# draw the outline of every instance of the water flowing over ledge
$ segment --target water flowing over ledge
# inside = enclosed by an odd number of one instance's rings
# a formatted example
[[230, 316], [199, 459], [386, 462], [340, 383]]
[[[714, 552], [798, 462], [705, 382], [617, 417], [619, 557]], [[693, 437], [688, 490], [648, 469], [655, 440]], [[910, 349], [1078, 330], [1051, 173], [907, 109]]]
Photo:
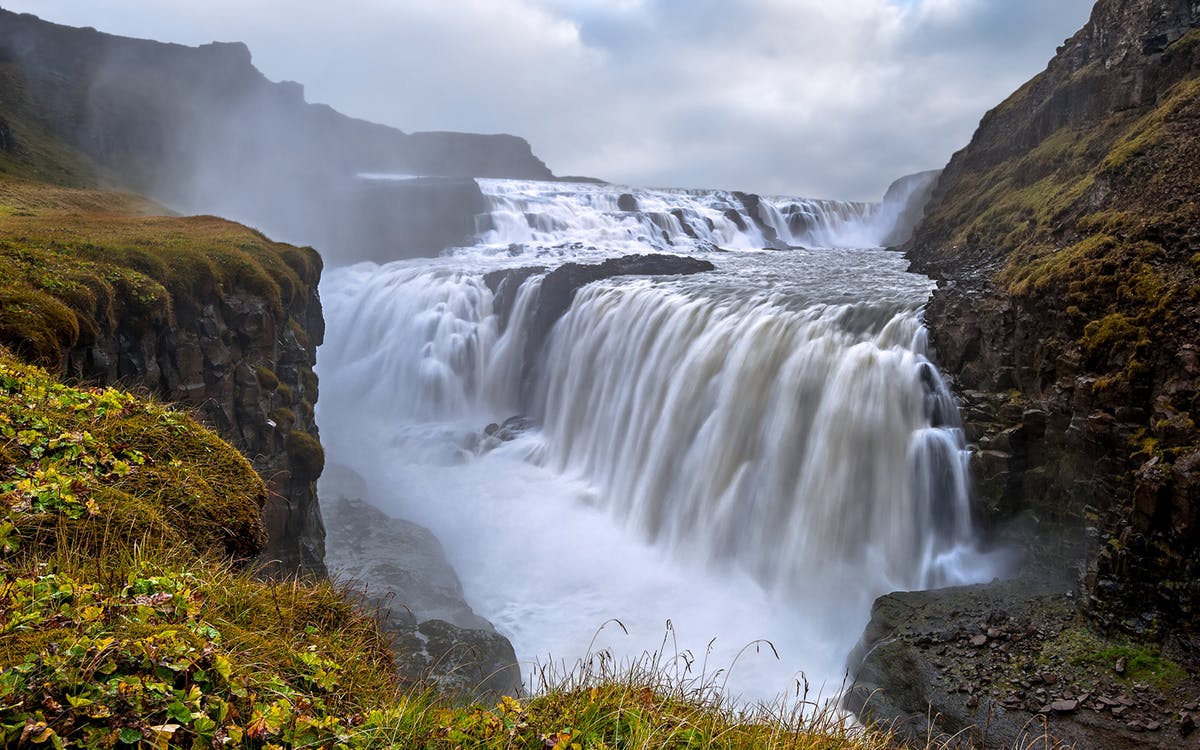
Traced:
[[[926, 355], [920, 310], [931, 288], [928, 279], [906, 273], [903, 257], [877, 249], [753, 251], [755, 225], [720, 224], [730, 194], [658, 191], [627, 193], [605, 186], [486, 181], [494, 205], [475, 247], [456, 249], [444, 258], [334, 269], [322, 288], [330, 331], [320, 359], [323, 390], [319, 416], [332, 461], [349, 465], [369, 479], [377, 503], [435, 530], [460, 574], [470, 603], [512, 639], [522, 659], [581, 657], [601, 623], [615, 616], [631, 628], [631, 637], [601, 634], [597, 646], [625, 655], [657, 647], [669, 618], [694, 654], [713, 648], [712, 663], [728, 667], [743, 645], [768, 637], [780, 651], [780, 662], [761, 656], [739, 664], [730, 688], [751, 697], [774, 697], [802, 670], [829, 694], [840, 685], [845, 661], [876, 597], [891, 590], [923, 588], [991, 578], [987, 560], [973, 549], [965, 447], [954, 403]], [[545, 272], [528, 272], [502, 320], [483, 275], [493, 270], [645, 251], [649, 248], [704, 254], [718, 270], [691, 277], [612, 278], [583, 287], [531, 363], [525, 336]], [[529, 414], [535, 427], [502, 441], [481, 428], [516, 414]], [[712, 218], [711, 236], [747, 251], [721, 253], [707, 244], [692, 215]], [[814, 225], [851, 233], [850, 210], [837, 209]], [[647, 223], [666, 232], [647, 239]]]

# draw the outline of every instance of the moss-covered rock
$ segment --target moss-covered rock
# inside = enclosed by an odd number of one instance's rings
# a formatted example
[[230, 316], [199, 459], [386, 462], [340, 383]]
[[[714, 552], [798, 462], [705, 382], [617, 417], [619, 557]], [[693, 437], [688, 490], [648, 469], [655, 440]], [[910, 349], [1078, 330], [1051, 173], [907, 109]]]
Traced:
[[[197, 415], [247, 455], [268, 484], [268, 506], [264, 511], [269, 538], [263, 558], [281, 572], [322, 572], [322, 534], [313, 483], [310, 471], [293, 475], [285, 442], [288, 432], [317, 433], [311, 409], [294, 410], [297, 403], [316, 401], [315, 349], [324, 333], [316, 289], [322, 262], [314, 250], [273, 242], [254, 230], [213, 217], [174, 217], [148, 201], [123, 193], [0, 177], [0, 343], [25, 359], [86, 382], [136, 384], [164, 400], [193, 406]], [[282, 432], [272, 415], [287, 409], [292, 415]]]
[[199, 425], [192, 417], [111, 389], [81, 389], [60, 384], [39, 368], [23, 364], [6, 353], [0, 355], [0, 443], [6, 460], [0, 468], [0, 489], [5, 523], [12, 529], [14, 543], [46, 547], [66, 546], [94, 555], [113, 545], [187, 545], [199, 551], [215, 550], [242, 561], [255, 557], [266, 540], [260, 516], [266, 493], [262, 481], [239, 452]]

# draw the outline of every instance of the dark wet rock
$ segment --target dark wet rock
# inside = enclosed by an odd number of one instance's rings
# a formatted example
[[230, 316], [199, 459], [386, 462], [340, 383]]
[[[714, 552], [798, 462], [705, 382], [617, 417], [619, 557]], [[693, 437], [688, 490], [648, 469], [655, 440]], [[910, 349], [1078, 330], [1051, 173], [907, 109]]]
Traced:
[[535, 361], [552, 327], [569, 308], [578, 290], [593, 282], [620, 276], [634, 275], [657, 276], [694, 274], [714, 270], [713, 264], [709, 261], [693, 257], [658, 254], [622, 256], [608, 259], [598, 264], [567, 263], [549, 272], [543, 281], [538, 301], [531, 317], [526, 343], [526, 364]]
[[82, 340], [66, 354], [65, 375], [86, 381], [142, 388], [159, 399], [193, 408], [204, 422], [246, 456], [267, 485], [268, 497], [262, 516], [269, 537], [258, 563], [270, 575], [324, 575], [324, 533], [315, 486], [323, 458], [312, 408], [318, 397], [318, 381], [313, 371], [317, 350], [325, 334], [318, 289], [321, 264], [314, 251], [304, 250], [313, 259], [301, 288], [280, 309], [264, 295], [234, 288], [198, 301], [176, 294], [172, 324], [123, 319], [114, 322], [103, 318], [97, 336]]
[[[982, 748], [1014, 747], [1047, 735], [1082, 748], [1129, 750], [1146, 746], [1143, 735], [1153, 722], [1163, 726], [1177, 716], [1169, 707], [1184, 706], [1200, 685], [1194, 678], [1172, 679], [1157, 685], [1127, 682], [1122, 676], [1094, 668], [1089, 651], [1074, 651], [1086, 626], [1074, 598], [1066, 597], [1083, 571], [1066, 574], [1052, 569], [1027, 572], [1027, 579], [925, 592], [896, 593], [877, 599], [867, 631], [851, 656], [850, 669], [855, 676], [844, 705], [861, 717], [897, 727], [901, 737], [922, 746], [927, 737], [971, 740]], [[1162, 747], [1181, 750], [1190, 746], [1176, 733], [1163, 733]]]
[[[709, 261], [693, 257], [662, 254], [639, 254], [615, 257], [596, 264], [566, 263], [548, 272], [542, 282], [538, 299], [531, 313], [527, 326], [523, 366], [523, 380], [528, 386], [548, 335], [553, 326], [570, 307], [578, 290], [588, 284], [609, 278], [630, 275], [662, 276], [694, 274], [712, 270], [716, 267]], [[484, 278], [486, 284], [498, 297], [494, 308], [506, 321], [511, 312], [516, 291], [529, 276], [545, 271], [540, 267], [525, 267], [489, 273]]]
[[633, 212], [639, 209], [638, 203], [635, 197], [631, 194], [627, 193], [623, 193], [618, 198], [617, 204], [620, 211]]
[[701, 240], [695, 229], [682, 209], [676, 208], [671, 211], [671, 215], [678, 221], [681, 226], [684, 233], [693, 240]]
[[361, 499], [351, 499], [345, 495], [366, 490], [365, 482], [348, 470], [335, 466], [320, 487], [325, 499], [328, 534], [326, 560], [332, 575], [353, 585], [376, 612], [382, 628], [390, 637], [400, 675], [415, 682], [431, 679], [444, 691], [469, 697], [484, 697], [521, 692], [520, 672], [511, 643], [467, 604], [457, 575], [446, 560], [439, 541], [424, 527], [391, 517]]
[[481, 455], [496, 448], [503, 443], [514, 440], [535, 427], [534, 422], [528, 417], [524, 415], [517, 415], [507, 418], [502, 424], [492, 423], [484, 428], [481, 436], [475, 436], [463, 447], [477, 455]]
[[532, 266], [515, 269], [508, 269], [489, 272], [483, 278], [485, 284], [494, 295], [493, 304], [493, 311], [498, 316], [501, 331], [506, 330], [517, 294], [521, 286], [529, 277], [546, 272], [546, 268], [542, 266]]
[[740, 212], [735, 209], [731, 208], [725, 210], [724, 213], [725, 218], [731, 222], [742, 232], [748, 231], [749, 226]]
[[[777, 231], [768, 220], [760, 195], [735, 191], [732, 195], [740, 201], [746, 214], [763, 235], [766, 248], [775, 249], [788, 249], [788, 244], [779, 237]], [[746, 231], [744, 227], [739, 227]]]

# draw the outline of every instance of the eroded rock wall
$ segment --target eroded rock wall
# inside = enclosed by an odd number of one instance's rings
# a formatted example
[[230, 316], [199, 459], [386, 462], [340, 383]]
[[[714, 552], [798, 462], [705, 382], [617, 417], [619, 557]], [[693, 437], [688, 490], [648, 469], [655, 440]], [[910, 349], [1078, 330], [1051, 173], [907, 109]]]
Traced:
[[173, 320], [150, 322], [131, 316], [117, 316], [114, 326], [103, 320], [98, 336], [82, 341], [67, 353], [67, 376], [144, 391], [156, 398], [194, 409], [202, 420], [247, 456], [268, 487], [268, 499], [262, 514], [268, 537], [259, 561], [269, 573], [283, 575], [297, 573], [324, 575], [324, 535], [315, 484], [324, 463], [312, 410], [319, 392], [314, 369], [316, 349], [323, 339], [324, 326], [317, 289], [321, 265], [315, 252], [304, 249], [310, 263], [292, 270], [303, 271], [302, 288], [280, 308], [265, 296], [244, 290], [231, 290], [206, 298], [191, 299], [175, 294]]

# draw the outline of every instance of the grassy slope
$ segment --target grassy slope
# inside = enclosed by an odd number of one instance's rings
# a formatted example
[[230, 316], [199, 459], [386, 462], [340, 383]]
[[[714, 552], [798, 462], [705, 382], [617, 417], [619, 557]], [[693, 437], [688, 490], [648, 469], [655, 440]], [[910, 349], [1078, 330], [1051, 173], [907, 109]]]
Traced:
[[141, 197], [95, 188], [97, 172], [83, 157], [43, 135], [0, 88], [0, 114], [19, 146], [0, 155], [0, 743], [6, 746], [336, 747], [647, 748], [886, 748], [888, 735], [848, 730], [828, 714], [808, 720], [793, 712], [739, 713], [720, 703], [708, 687], [669, 679], [651, 663], [622, 670], [579, 671], [529, 701], [507, 697], [492, 705], [461, 705], [424, 687], [398, 683], [386, 643], [371, 615], [352, 604], [353, 596], [329, 583], [269, 583], [251, 577], [241, 566], [261, 545], [262, 482], [242, 456], [188, 416], [118, 391], [67, 387], [30, 361], [58, 370], [66, 350], [117, 324], [132, 331], [170, 322], [179, 309], [217, 291], [248, 288], [284, 305], [320, 260], [310, 251], [272, 243], [254, 230], [211, 217], [174, 218]]
[[531, 700], [502, 699], [495, 705], [456, 705], [417, 685], [401, 685], [376, 624], [332, 584], [268, 583], [251, 578], [235, 561], [254, 553], [263, 485], [241, 456], [186, 415], [112, 389], [82, 389], [61, 385], [44, 371], [3, 352], [0, 362], [0, 613], [0, 736], [5, 747], [25, 743], [99, 748], [127, 745], [270, 747], [572, 747], [885, 748], [886, 736], [844, 730], [827, 717], [811, 724], [793, 715], [735, 714], [703, 692], [680, 687], [653, 670], [577, 675]]
[[34, 361], [57, 368], [66, 349], [91, 342], [100, 332], [121, 324], [137, 331], [172, 324], [178, 307], [198, 308], [214, 295], [244, 290], [266, 298], [280, 314], [296, 295], [305, 294], [321, 263], [313, 250], [272, 242], [257, 231], [214, 217], [173, 217], [137, 196], [99, 190], [53, 187], [38, 182], [0, 179], [0, 342]]

